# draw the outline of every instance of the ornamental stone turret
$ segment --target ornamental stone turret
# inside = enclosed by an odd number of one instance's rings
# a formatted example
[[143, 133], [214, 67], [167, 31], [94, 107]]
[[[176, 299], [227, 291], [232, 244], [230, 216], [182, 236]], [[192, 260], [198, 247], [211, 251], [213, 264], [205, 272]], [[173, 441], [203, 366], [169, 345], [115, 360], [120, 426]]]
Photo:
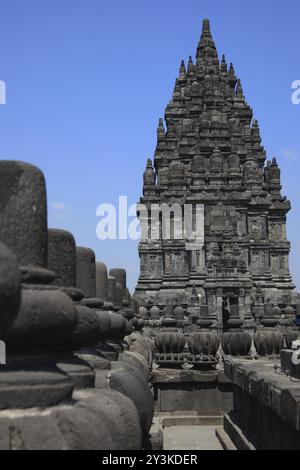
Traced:
[[195, 222], [190, 223], [194, 231], [175, 238], [172, 228], [178, 221], [178, 215], [170, 214], [170, 239], [160, 236], [158, 240], [152, 240], [145, 234], [139, 246], [141, 269], [135, 296], [142, 306], [150, 296], [153, 300], [153, 307], [158, 307], [176, 295], [185, 300], [185, 305], [176, 305], [186, 309], [188, 315], [194, 314], [193, 285], [208, 308], [208, 314], [213, 328], [220, 333], [226, 330], [226, 316], [240, 319], [242, 327], [253, 331], [255, 327], [255, 316], [260, 307], [254, 302], [258, 286], [261, 291], [262, 305], [268, 297], [283, 309], [289, 305], [294, 286], [289, 270], [290, 243], [286, 240], [286, 216], [291, 207], [289, 202], [281, 193], [280, 170], [276, 159], [266, 162], [266, 152], [262, 144], [259, 124], [245, 98], [245, 91], [232, 63], [228, 66], [224, 55], [219, 62], [217, 50], [211, 33], [209, 20], [205, 19], [194, 62], [191, 56], [186, 66], [182, 61], [172, 98], [159, 122], [154, 162], [149, 161], [144, 176], [144, 192], [140, 202], [147, 208], [154, 204], [180, 207], [183, 226], [190, 207], [194, 218], [199, 205], [204, 216], [202, 228], [195, 229]]

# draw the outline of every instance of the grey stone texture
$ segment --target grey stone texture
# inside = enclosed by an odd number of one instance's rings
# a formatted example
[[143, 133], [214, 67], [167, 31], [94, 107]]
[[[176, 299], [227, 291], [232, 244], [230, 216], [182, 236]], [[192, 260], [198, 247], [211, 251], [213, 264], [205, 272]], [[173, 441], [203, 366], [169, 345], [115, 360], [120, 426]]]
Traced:
[[[7, 240], [13, 251], [0, 242], [0, 317], [1, 339], [6, 342], [8, 354], [6, 365], [1, 366], [0, 389], [0, 449], [37, 449], [128, 450], [150, 448], [149, 431], [153, 414], [153, 399], [149, 385], [151, 363], [137, 352], [123, 352], [123, 337], [133, 332], [132, 315], [129, 307], [124, 315], [107, 310], [111, 304], [103, 305], [103, 300], [96, 297], [95, 257], [93, 251], [85, 248], [78, 248], [76, 254], [74, 237], [69, 232], [47, 228], [46, 191], [44, 176], [37, 168], [18, 162], [0, 162], [0, 190], [2, 197], [0, 204], [0, 236]], [[104, 343], [109, 338], [113, 344], [115, 353], [113, 364], [104, 358], [97, 348], [100, 340]], [[121, 287], [120, 308], [122, 304], [123, 287]], [[107, 342], [108, 349], [113, 347]]]
[[0, 242], [0, 317], [0, 328], [1, 334], [12, 324], [18, 312], [21, 300], [21, 274], [19, 270], [16, 257], [7, 246]]
[[76, 244], [73, 235], [67, 231], [55, 229], [48, 229], [48, 268], [56, 273], [55, 285], [69, 287], [76, 287]]
[[44, 175], [38, 168], [26, 163], [14, 161], [8, 161], [2, 160], [0, 163], [0, 240], [8, 246], [14, 253], [17, 257], [20, 266], [30, 266], [47, 268], [47, 219], [46, 188]]
[[96, 274], [95, 259], [95, 255], [94, 251], [88, 248], [82, 247], [77, 247], [76, 252], [76, 284], [77, 288], [81, 289], [86, 297], [96, 298]]
[[[193, 310], [199, 308], [200, 303], [205, 305], [212, 327], [220, 333], [227, 331], [229, 317], [241, 318], [242, 326], [253, 331], [255, 320], [260, 314], [261, 304], [271, 299], [276, 311], [295, 303], [294, 286], [289, 269], [290, 244], [286, 237], [286, 217], [292, 205], [281, 193], [280, 169], [275, 158], [266, 162], [266, 153], [261, 141], [259, 125], [246, 101], [241, 83], [237, 77], [233, 65], [228, 66], [224, 56], [219, 60], [208, 20], [204, 20], [202, 34], [198, 45], [195, 62], [190, 56], [187, 66], [182, 61], [171, 99], [165, 111], [164, 119], [160, 119], [157, 132], [157, 144], [153, 162], [148, 160], [144, 176], [143, 195], [139, 202], [150, 210], [151, 204], [178, 204], [182, 210], [182, 217], [172, 217], [170, 239], [164, 239], [161, 229], [158, 239], [151, 240], [148, 232], [143, 236], [139, 246], [140, 264], [140, 274], [134, 297], [146, 308], [151, 320], [151, 306], [159, 307], [161, 313], [168, 301], [182, 307], [188, 322], [185, 326], [191, 325]], [[199, 204], [204, 206], [204, 233], [186, 233], [177, 239], [173, 236], [172, 222], [183, 222], [184, 207], [187, 203], [195, 207]], [[147, 216], [140, 210], [140, 219], [142, 226]]]
[[233, 383], [233, 409], [225, 420], [224, 428], [227, 433], [238, 449], [253, 448], [267, 450], [293, 450], [300, 449], [300, 389], [298, 381], [293, 381], [280, 371], [279, 363], [268, 359], [262, 359], [255, 361], [249, 361], [239, 358], [226, 358], [225, 363], [225, 372], [227, 376]]
[[105, 264], [101, 262], [96, 262], [96, 296], [104, 301], [108, 301], [108, 275], [107, 268]]
[[232, 384], [224, 375], [223, 371], [207, 371], [168, 369], [159, 369], [153, 371], [152, 383], [154, 388], [155, 406], [157, 412], [194, 412], [200, 415], [221, 415], [232, 409]]

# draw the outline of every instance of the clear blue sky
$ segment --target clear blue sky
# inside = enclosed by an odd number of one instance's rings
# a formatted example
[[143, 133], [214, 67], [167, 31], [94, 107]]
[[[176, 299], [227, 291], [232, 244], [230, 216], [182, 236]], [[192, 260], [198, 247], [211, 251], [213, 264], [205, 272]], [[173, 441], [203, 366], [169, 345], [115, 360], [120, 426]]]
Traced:
[[0, 0], [0, 79], [7, 83], [7, 105], [0, 107], [0, 158], [24, 160], [39, 166], [45, 173], [48, 187], [49, 227], [66, 228], [73, 233], [79, 245], [90, 246], [109, 267], [127, 267], [130, 289], [134, 288], [139, 269], [137, 243], [132, 241], [99, 241], [96, 237], [96, 208], [101, 202], [116, 203], [119, 195], [128, 195], [130, 204], [136, 202], [141, 194], [143, 173], [147, 157], [152, 157], [155, 145], [157, 123], [171, 95], [181, 59], [195, 54], [203, 17], [210, 17], [213, 34], [220, 54], [225, 53], [228, 61], [233, 61], [237, 74], [241, 77], [246, 97], [260, 123], [263, 141], [269, 157], [277, 156], [281, 166], [284, 191], [292, 201], [293, 209], [289, 216], [288, 235], [293, 245], [291, 265], [295, 280], [300, 288], [300, 143], [299, 139], [300, 107], [291, 103], [291, 82], [300, 78], [299, 59], [299, 28], [300, 0], [254, 0], [250, 2], [211, 0], [150, 0]]

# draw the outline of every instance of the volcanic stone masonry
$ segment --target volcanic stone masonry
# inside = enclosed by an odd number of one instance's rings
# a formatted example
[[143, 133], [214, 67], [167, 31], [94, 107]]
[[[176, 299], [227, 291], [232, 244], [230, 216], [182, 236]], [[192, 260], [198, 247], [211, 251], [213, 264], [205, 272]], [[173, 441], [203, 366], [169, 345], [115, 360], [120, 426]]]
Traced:
[[167, 131], [160, 120], [154, 169], [150, 160], [145, 171], [143, 204], [160, 203], [203, 204], [205, 215], [205, 238], [199, 247], [199, 234], [190, 239], [153, 241], [143, 238], [140, 245], [141, 271], [134, 297], [128, 290], [125, 269], [107, 269], [105, 264], [96, 260], [95, 252], [87, 247], [77, 246], [74, 236], [65, 230], [48, 229], [46, 185], [43, 173], [31, 164], [16, 161], [0, 161], [0, 340], [6, 344], [6, 364], [0, 366], [0, 450], [7, 450], [163, 450], [163, 434], [159, 426], [152, 427], [155, 409], [160, 419], [183, 420], [225, 422], [215, 431], [224, 449], [300, 449], [300, 338], [300, 303], [288, 269], [289, 244], [285, 236], [286, 215], [291, 205], [281, 194], [280, 171], [275, 160], [266, 164], [257, 122], [252, 120], [252, 111], [246, 103], [232, 65], [228, 68], [224, 59], [219, 63], [208, 20], [204, 22], [195, 65], [190, 58], [187, 70], [182, 62], [172, 99], [165, 112]]
[[[259, 125], [245, 99], [241, 81], [237, 78], [233, 65], [228, 66], [224, 55], [219, 62], [216, 47], [211, 34], [209, 20], [204, 20], [202, 34], [197, 50], [195, 63], [190, 56], [187, 66], [182, 61], [172, 97], [165, 111], [165, 119], [159, 119], [154, 164], [149, 159], [144, 175], [143, 196], [139, 201], [150, 210], [151, 204], [179, 204], [184, 218], [184, 205], [189, 204], [195, 209], [197, 204], [204, 205], [204, 241], [200, 246], [197, 232], [193, 238], [163, 239], [161, 227], [159, 240], [151, 240], [147, 235], [141, 240], [139, 248], [140, 264], [140, 274], [134, 297], [147, 308], [151, 319], [150, 306], [158, 307], [160, 312], [154, 314], [160, 316], [166, 304], [180, 305], [189, 316], [200, 303], [208, 307], [208, 316], [213, 322], [213, 327], [220, 332], [227, 330], [229, 317], [240, 318], [246, 328], [253, 331], [253, 322], [259, 315], [261, 304], [269, 300], [277, 309], [295, 305], [297, 298], [289, 269], [290, 244], [286, 237], [286, 216], [291, 207], [290, 202], [281, 193], [280, 169], [275, 158], [266, 162], [266, 153], [261, 142]], [[141, 212], [140, 217], [142, 224], [144, 216]]]
[[[108, 300], [108, 280], [106, 267], [103, 263], [95, 264], [95, 253], [88, 248], [77, 247], [72, 233], [47, 228], [47, 207], [45, 178], [39, 169], [26, 163], [0, 160], [0, 339], [6, 343], [7, 355], [6, 364], [0, 367], [0, 450], [73, 449], [91, 450], [146, 449], [163, 446], [160, 434], [150, 436], [154, 406], [149, 381], [153, 354], [151, 342], [140, 334], [143, 324], [136, 316], [137, 307], [135, 301], [129, 298], [126, 286], [126, 273], [122, 270], [111, 270], [118, 277], [119, 301], [118, 306]], [[111, 275], [110, 279], [115, 281], [111, 290], [116, 290], [116, 279]], [[115, 292], [111, 299], [118, 299]]]

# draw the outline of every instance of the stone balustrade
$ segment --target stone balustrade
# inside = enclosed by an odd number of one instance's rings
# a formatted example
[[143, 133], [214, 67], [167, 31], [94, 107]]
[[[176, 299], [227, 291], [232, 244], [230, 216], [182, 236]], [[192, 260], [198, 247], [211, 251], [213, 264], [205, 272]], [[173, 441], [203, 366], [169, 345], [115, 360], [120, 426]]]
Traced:
[[0, 313], [1, 340], [6, 343], [7, 363], [0, 368], [0, 449], [123, 449], [125, 450], [151, 448], [150, 428], [154, 411], [154, 402], [149, 380], [153, 354], [151, 343], [139, 333], [143, 324], [137, 316], [137, 305], [130, 297], [126, 284], [126, 271], [113, 269], [108, 277], [105, 264], [96, 262], [95, 254], [90, 248], [78, 247], [71, 232], [47, 228], [46, 191], [45, 177], [39, 169], [22, 162], [0, 161], [0, 172], [2, 199], [0, 207]]

